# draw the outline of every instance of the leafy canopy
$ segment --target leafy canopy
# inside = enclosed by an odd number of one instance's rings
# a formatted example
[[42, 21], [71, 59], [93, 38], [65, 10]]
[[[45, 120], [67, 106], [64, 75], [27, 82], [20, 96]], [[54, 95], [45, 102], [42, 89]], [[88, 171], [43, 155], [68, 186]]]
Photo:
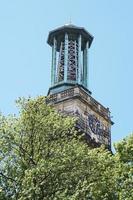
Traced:
[[133, 135], [132, 135], [115, 145], [116, 151], [115, 155], [113, 155], [103, 147], [94, 149], [89, 148], [85, 142], [83, 136], [79, 135], [75, 128], [75, 118], [65, 117], [59, 114], [52, 108], [45, 103], [45, 97], [39, 97], [35, 99], [26, 99], [22, 98], [17, 101], [17, 103], [20, 108], [20, 113], [18, 117], [13, 116], [5, 117], [0, 114], [0, 200], [7, 200], [11, 199], [16, 200], [86, 200], [132, 200], [133, 194]]

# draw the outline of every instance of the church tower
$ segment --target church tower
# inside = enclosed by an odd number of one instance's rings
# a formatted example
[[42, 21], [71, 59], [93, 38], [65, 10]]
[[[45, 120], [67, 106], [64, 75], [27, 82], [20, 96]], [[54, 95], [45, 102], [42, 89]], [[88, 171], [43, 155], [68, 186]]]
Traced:
[[86, 30], [82, 27], [78, 27], [72, 24], [68, 24], [58, 28], [50, 32], [48, 38], [48, 43], [52, 48], [52, 53], [51, 76], [51, 86], [48, 92], [48, 98], [47, 100], [49, 104], [54, 106], [57, 110], [65, 115], [69, 115], [77, 117], [77, 127], [81, 132], [85, 133], [86, 139], [90, 146], [94, 147], [98, 147], [103, 143], [107, 148], [111, 150], [111, 126], [113, 123], [110, 117], [110, 111], [92, 97], [88, 87], [88, 51], [90, 47], [93, 40], [93, 36]]

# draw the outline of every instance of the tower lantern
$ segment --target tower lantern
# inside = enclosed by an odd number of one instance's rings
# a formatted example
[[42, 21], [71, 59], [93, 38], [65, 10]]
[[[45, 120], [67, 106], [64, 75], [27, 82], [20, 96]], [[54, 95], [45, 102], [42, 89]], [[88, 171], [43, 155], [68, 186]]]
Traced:
[[[91, 45], [93, 38], [93, 36], [83, 28], [82, 27], [78, 27], [70, 24], [71, 25], [64, 25], [64, 26], [54, 30], [49, 33], [48, 39], [48, 43], [52, 48], [52, 57], [51, 78], [51, 83], [50, 94], [55, 93], [56, 89], [60, 87], [60, 90], [64, 90], [64, 86], [67, 88], [72, 86], [73, 85], [78, 84], [82, 86], [87, 90], [88, 86], [88, 50]], [[60, 86], [63, 85], [63, 87]]]
[[111, 121], [109, 108], [104, 107], [102, 104], [97, 101], [92, 97], [88, 87], [88, 51], [90, 47], [93, 40], [93, 36], [87, 31], [82, 27], [78, 27], [72, 24], [68, 24], [54, 30], [50, 31], [47, 42], [52, 48], [51, 76], [51, 85], [49, 89], [47, 99], [47, 103], [54, 106], [57, 111], [65, 115], [75, 116], [77, 118], [77, 122], [76, 127], [81, 133], [85, 133], [86, 140], [90, 146], [94, 147], [98, 147], [103, 144], [109, 149], [111, 150], [111, 125], [114, 123]]

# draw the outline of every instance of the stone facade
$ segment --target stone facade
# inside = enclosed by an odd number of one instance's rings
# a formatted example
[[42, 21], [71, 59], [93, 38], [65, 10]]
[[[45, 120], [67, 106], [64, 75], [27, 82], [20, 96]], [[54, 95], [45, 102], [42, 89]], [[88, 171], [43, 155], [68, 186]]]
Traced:
[[82, 87], [77, 85], [71, 88], [48, 96], [47, 101], [49, 105], [54, 105], [58, 112], [60, 112], [66, 115], [69, 115], [77, 117], [77, 128], [82, 132], [86, 134], [86, 137], [89, 144], [94, 147], [97, 147], [103, 144], [109, 149], [111, 149], [111, 125], [112, 123], [110, 119], [110, 113], [109, 109], [104, 107], [86, 92]]

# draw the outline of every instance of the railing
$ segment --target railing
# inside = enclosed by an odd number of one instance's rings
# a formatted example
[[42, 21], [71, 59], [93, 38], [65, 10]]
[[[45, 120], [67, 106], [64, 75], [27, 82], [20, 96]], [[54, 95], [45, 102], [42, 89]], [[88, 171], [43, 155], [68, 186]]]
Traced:
[[76, 88], [71, 88], [59, 93], [50, 95], [47, 99], [47, 103], [52, 104], [68, 98], [73, 97], [75, 96], [80, 97], [86, 101], [90, 106], [91, 108], [97, 112], [98, 112], [104, 117], [107, 119], [111, 118], [110, 117], [109, 109], [104, 107], [105, 106], [103, 106], [92, 97], [89, 95], [84, 91], [78, 87], [74, 87]]

